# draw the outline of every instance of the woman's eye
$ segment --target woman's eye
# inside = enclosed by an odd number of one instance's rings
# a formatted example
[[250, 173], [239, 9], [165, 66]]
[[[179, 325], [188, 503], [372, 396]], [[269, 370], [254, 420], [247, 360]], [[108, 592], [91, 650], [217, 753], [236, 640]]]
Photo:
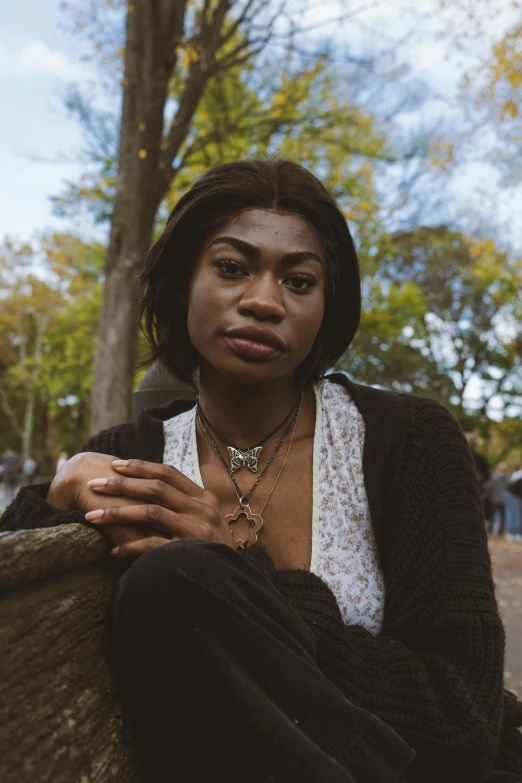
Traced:
[[305, 293], [312, 289], [317, 284], [317, 279], [312, 275], [302, 273], [298, 273], [291, 276], [285, 280], [285, 284], [297, 293]]
[[228, 259], [224, 259], [217, 262], [216, 266], [228, 277], [240, 277], [244, 272], [243, 267], [238, 263], [234, 261]]

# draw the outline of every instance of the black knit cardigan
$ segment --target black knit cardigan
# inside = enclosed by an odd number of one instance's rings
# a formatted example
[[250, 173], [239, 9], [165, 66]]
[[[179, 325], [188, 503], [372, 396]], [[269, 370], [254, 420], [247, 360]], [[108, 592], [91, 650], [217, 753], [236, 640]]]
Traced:
[[[522, 773], [522, 705], [503, 687], [504, 633], [496, 604], [480, 498], [472, 458], [459, 425], [444, 407], [429, 399], [370, 388], [350, 382], [344, 375], [331, 375], [327, 381], [344, 384], [365, 420], [365, 435], [363, 455], [364, 480], [385, 584], [385, 604], [382, 630], [375, 636], [359, 625], [344, 625], [334, 594], [320, 578], [305, 570], [276, 571], [262, 546], [251, 547], [246, 555], [271, 579], [313, 631], [317, 645], [317, 663], [325, 675], [354, 703], [368, 709], [389, 724], [417, 751], [408, 779], [410, 783], [478, 783], [490, 769]], [[191, 407], [194, 402], [178, 401], [142, 412], [136, 423], [120, 424], [93, 437], [83, 450], [161, 462], [164, 448], [163, 421]], [[84, 522], [81, 512], [62, 512], [46, 504], [47, 484], [22, 489], [1, 520], [2, 531]]]

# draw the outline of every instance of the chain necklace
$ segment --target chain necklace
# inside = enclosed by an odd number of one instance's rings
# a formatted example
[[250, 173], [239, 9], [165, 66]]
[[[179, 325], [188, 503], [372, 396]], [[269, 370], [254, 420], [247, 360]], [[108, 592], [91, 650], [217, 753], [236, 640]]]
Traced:
[[282, 421], [264, 438], [253, 447], [239, 448], [226, 439], [215, 426], [211, 424], [204, 414], [198, 396], [196, 402], [197, 412], [209, 431], [211, 429], [217, 434], [221, 441], [227, 445], [227, 449], [231, 462], [230, 471], [234, 473], [243, 467], [248, 468], [252, 473], [256, 473], [258, 469], [258, 463], [262, 450], [263, 444], [271, 438], [287, 421], [291, 415], [294, 408], [294, 404]]
[[[224, 516], [227, 522], [237, 550], [246, 548], [250, 545], [253, 534], [254, 538], [253, 543], [257, 543], [258, 535], [264, 524], [262, 515], [286, 464], [290, 452], [300, 411], [302, 399], [302, 394], [297, 410], [289, 425], [286, 429], [263, 470], [246, 495], [242, 495], [241, 490], [227, 464], [198, 411], [196, 411], [197, 420], [209, 444], [218, 457], [220, 462], [231, 481], [238, 499], [239, 504], [234, 513]], [[286, 455], [275, 481], [259, 514], [253, 514], [248, 501], [252, 493], [276, 455], [288, 433], [293, 426], [292, 433]], [[240, 537], [235, 539], [232, 526], [241, 516], [245, 517], [250, 526], [249, 536], [246, 540]]]
[[263, 469], [251, 487], [247, 494], [243, 496], [240, 488], [233, 474], [233, 471], [229, 469], [224, 458], [221, 453], [218, 446], [213, 438], [211, 433], [206, 425], [204, 420], [200, 415], [199, 410], [196, 411], [198, 421], [212, 448], [218, 457], [230, 478], [234, 486], [238, 498], [243, 505], [247, 505], [251, 495], [263, 477], [265, 473], [277, 454], [282, 444], [298, 417], [301, 405], [302, 394], [295, 414], [283, 433], [272, 454], [265, 465]]

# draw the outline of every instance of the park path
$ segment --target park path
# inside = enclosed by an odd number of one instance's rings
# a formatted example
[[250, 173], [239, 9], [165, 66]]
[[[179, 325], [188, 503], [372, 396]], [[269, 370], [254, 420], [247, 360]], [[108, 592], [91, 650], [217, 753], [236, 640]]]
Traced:
[[489, 543], [493, 566], [493, 573], [499, 607], [506, 630], [505, 686], [514, 693], [522, 699], [522, 544], [508, 543], [493, 536]]

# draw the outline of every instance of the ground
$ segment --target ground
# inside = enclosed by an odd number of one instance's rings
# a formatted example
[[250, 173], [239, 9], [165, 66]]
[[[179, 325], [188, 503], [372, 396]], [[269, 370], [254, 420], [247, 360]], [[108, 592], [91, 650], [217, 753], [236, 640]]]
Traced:
[[493, 572], [497, 594], [497, 599], [506, 630], [507, 642], [505, 670], [505, 686], [522, 698], [522, 544], [508, 543], [496, 537], [490, 537], [490, 549], [493, 565]]

